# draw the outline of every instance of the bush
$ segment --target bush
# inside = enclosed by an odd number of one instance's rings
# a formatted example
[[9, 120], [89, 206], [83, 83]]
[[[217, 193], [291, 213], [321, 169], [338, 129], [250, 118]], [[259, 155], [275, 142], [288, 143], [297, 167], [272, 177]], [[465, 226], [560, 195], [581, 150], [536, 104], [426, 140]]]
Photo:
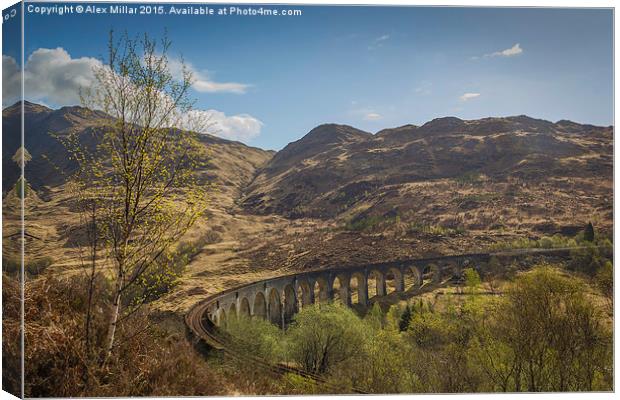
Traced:
[[603, 238], [596, 238], [594, 242], [583, 241], [579, 244], [584, 248], [576, 249], [571, 251], [571, 259], [567, 266], [571, 270], [587, 274], [587, 275], [594, 276], [600, 268], [604, 266], [607, 261], [611, 262], [613, 255], [613, 246], [610, 240]]
[[606, 261], [599, 269], [596, 274], [595, 279], [596, 285], [600, 291], [607, 299], [611, 306], [613, 302], [613, 286], [614, 288], [613, 275], [614, 275], [613, 268], [611, 261]]
[[480, 276], [476, 270], [472, 268], [467, 268], [465, 269], [464, 269], [463, 273], [465, 280], [466, 285], [472, 292], [481, 284], [481, 280]]
[[425, 224], [417, 222], [413, 222], [408, 225], [407, 233], [411, 234], [416, 233], [423, 233], [435, 235], [456, 235], [465, 233], [465, 228], [460, 225], [454, 228], [445, 227], [440, 225]]
[[231, 336], [230, 344], [230, 348], [241, 354], [249, 354], [275, 364], [285, 358], [283, 346], [283, 332], [276, 326], [265, 320], [253, 318], [253, 319], [243, 316], [239, 316], [239, 318], [230, 317], [227, 321], [226, 333]]
[[599, 309], [586, 296], [583, 288], [586, 283], [578, 279], [565, 276], [560, 272], [548, 266], [542, 266], [528, 273], [522, 274], [509, 289], [506, 300], [497, 309], [496, 316], [495, 334], [505, 345], [510, 353], [515, 373], [511, 378], [514, 390], [541, 391], [576, 391], [609, 390], [612, 380], [611, 373], [612, 334], [606, 327]]
[[336, 367], [347, 363], [360, 356], [360, 352], [365, 334], [364, 326], [359, 318], [348, 308], [337, 303], [325, 305], [316, 305], [302, 309], [295, 317], [288, 333], [289, 355], [298, 365], [306, 371], [319, 374], [333, 372]]
[[[86, 293], [87, 281], [81, 277], [74, 277], [64, 280], [49, 278], [26, 281], [25, 300], [25, 397], [65, 397], [206, 395], [223, 394], [223, 386], [219, 377], [208, 367], [203, 359], [182, 336], [171, 334], [151, 326], [145, 313], [137, 313], [119, 326], [117, 346], [105, 365], [101, 364], [107, 322], [103, 317], [102, 310], [110, 305], [106, 279], [98, 275], [96, 283], [97, 291], [95, 295], [98, 301], [92, 312], [92, 329], [88, 346], [85, 337]], [[7, 371], [19, 371], [19, 301], [19, 284], [9, 276], [3, 275], [4, 312], [3, 317], [3, 380], [8, 387], [18, 385], [14, 376], [9, 375]]]
[[474, 185], [479, 184], [483, 182], [483, 178], [481, 174], [476, 172], [471, 171], [463, 174], [454, 178], [454, 180], [456, 183], [464, 185], [465, 184], [469, 184]]
[[533, 248], [550, 249], [554, 248], [575, 247], [579, 245], [577, 237], [571, 238], [558, 234], [551, 236], [544, 236], [536, 241], [536, 239], [522, 238], [516, 239], [511, 241], [495, 243], [490, 246], [490, 250], [507, 250], [514, 249]]
[[373, 216], [368, 216], [360, 218], [356, 218], [346, 223], [345, 229], [351, 231], [365, 231], [373, 229], [381, 225], [390, 224], [396, 222], [397, 216], [392, 217], [375, 215]]
[[[54, 261], [52, 257], [47, 256], [31, 260], [27, 257], [24, 267], [25, 272], [30, 275], [33, 276], [41, 274], [46, 268], [53, 264]], [[18, 258], [7, 257], [2, 259], [3, 267], [3, 272], [15, 276], [19, 275], [19, 273], [21, 266], [21, 262]]]

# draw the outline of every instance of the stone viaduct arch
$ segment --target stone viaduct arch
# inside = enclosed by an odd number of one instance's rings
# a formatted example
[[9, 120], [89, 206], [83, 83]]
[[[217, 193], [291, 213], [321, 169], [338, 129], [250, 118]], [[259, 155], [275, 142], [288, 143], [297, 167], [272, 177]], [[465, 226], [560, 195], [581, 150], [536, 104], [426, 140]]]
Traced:
[[323, 276], [321, 275], [314, 280], [314, 284], [313, 288], [315, 300], [322, 304], [326, 303], [332, 300], [332, 295], [333, 293], [329, 275]]
[[239, 314], [240, 317], [244, 317], [249, 318], [251, 315], [251, 310], [249, 300], [245, 296], [241, 301], [240, 305]]
[[367, 282], [370, 281], [371, 286], [374, 286], [374, 293], [370, 294], [372, 296], [376, 295], [377, 296], [385, 296], [387, 293], [385, 278], [384, 273], [376, 269], [371, 269], [368, 274]]
[[283, 318], [284, 322], [289, 322], [292, 318], [294, 314], [298, 312], [298, 303], [296, 291], [293, 284], [289, 284], [285, 286], [284, 291]]
[[302, 308], [305, 306], [310, 305], [314, 303], [314, 293], [313, 288], [311, 288], [310, 284], [307, 279], [302, 278], [297, 280], [297, 292], [298, 300]]
[[267, 307], [265, 297], [263, 293], [261, 292], [257, 292], [255, 296], [252, 312], [252, 316], [264, 319], [266, 319], [267, 315]]
[[486, 262], [490, 254], [476, 254], [471, 255], [440, 257], [433, 259], [410, 260], [317, 271], [312, 271], [268, 279], [225, 291], [212, 297], [205, 308], [207, 317], [217, 326], [224, 327], [231, 318], [246, 317], [265, 319], [281, 327], [286, 326], [298, 311], [305, 306], [317, 303], [323, 304], [337, 299], [348, 306], [355, 304], [368, 305], [375, 296], [384, 296], [388, 294], [388, 284], [391, 292], [414, 291], [425, 285], [435, 284], [459, 274], [464, 265], [474, 262]]
[[355, 297], [355, 304], [359, 304], [366, 305], [368, 302], [368, 287], [367, 276], [365, 271], [352, 273], [350, 281], [350, 290], [354, 291]]
[[279, 292], [278, 292], [277, 288], [272, 288], [269, 293], [268, 302], [268, 307], [267, 312], [270, 322], [276, 325], [281, 326], [283, 322], [282, 319], [282, 306]]
[[339, 301], [348, 306], [351, 305], [350, 277], [349, 275], [344, 273], [340, 273], [334, 277], [332, 289], [335, 298], [337, 294], [337, 296]]

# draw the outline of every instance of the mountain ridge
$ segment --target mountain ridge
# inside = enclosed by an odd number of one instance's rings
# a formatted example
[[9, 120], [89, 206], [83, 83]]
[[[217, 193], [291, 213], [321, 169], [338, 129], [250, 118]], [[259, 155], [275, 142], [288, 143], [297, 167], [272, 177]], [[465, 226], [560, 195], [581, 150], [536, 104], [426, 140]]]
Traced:
[[[374, 134], [343, 124], [321, 124], [277, 152], [269, 151], [210, 135], [201, 135], [200, 140], [212, 150], [213, 160], [205, 171], [199, 171], [205, 179], [219, 182], [229, 192], [226, 203], [237, 203], [247, 212], [260, 215], [277, 214], [289, 218], [354, 218], [364, 206], [368, 208], [362, 212], [388, 212], [387, 207], [403, 208], [404, 200], [396, 201], [408, 185], [445, 180], [457, 182], [470, 179], [489, 179], [499, 182], [518, 180], [537, 184], [547, 179], [588, 179], [611, 175], [613, 127], [603, 127], [563, 120], [555, 123], [522, 115], [506, 117], [491, 117], [474, 120], [464, 120], [454, 117], [436, 118], [419, 126], [411, 124], [381, 130]], [[49, 166], [52, 162], [69, 172], [72, 168], [64, 148], [51, 136], [50, 130], [60, 135], [75, 131], [86, 137], [95, 133], [101, 119], [111, 118], [103, 113], [76, 106], [63, 107], [55, 110], [35, 103], [26, 102], [26, 147], [33, 157], [27, 166], [27, 180], [37, 190], [62, 184], [66, 178]], [[19, 136], [4, 134], [3, 139], [3, 167], [5, 171], [5, 191], [12, 187], [20, 172], [11, 158], [19, 145]], [[20, 131], [20, 102], [3, 110], [3, 128], [5, 132]]]
[[[100, 111], [95, 111], [79, 106], [68, 106], [55, 109], [27, 101], [24, 104], [25, 114], [25, 147], [33, 158], [26, 166], [26, 178], [31, 186], [45, 197], [45, 193], [52, 187], [62, 185], [76, 167], [69, 159], [67, 151], [55, 136], [61, 137], [70, 134], [76, 134], [86, 144], [93, 143], [102, 124], [102, 120], [113, 118]], [[218, 181], [224, 186], [233, 186], [237, 192], [250, 181], [256, 169], [273, 156], [273, 152], [246, 145], [237, 141], [233, 141], [207, 134], [201, 134], [198, 139], [206, 146], [213, 150], [209, 156], [210, 162], [207, 170], [201, 171], [206, 179]], [[21, 102], [4, 109], [2, 115], [3, 136], [2, 140], [3, 148], [4, 192], [8, 191], [15, 183], [20, 173], [19, 168], [11, 159], [21, 144], [20, 135], [8, 132], [21, 132]]]
[[436, 118], [420, 126], [410, 124], [381, 130], [374, 135], [346, 125], [324, 124], [313, 129], [300, 139], [290, 143], [260, 169], [241, 202], [251, 212], [262, 214], [276, 213], [293, 218], [307, 217], [332, 218], [339, 216], [370, 191], [380, 191], [390, 185], [401, 185], [441, 179], [459, 180], [468, 175], [480, 175], [496, 180], [521, 179], [539, 182], [546, 176], [595, 177], [598, 173], [607, 174], [611, 171], [611, 160], [608, 156], [613, 138], [613, 128], [590, 125], [561, 120], [556, 123], [523, 115], [505, 117], [492, 117], [475, 120], [464, 120], [454, 117]]

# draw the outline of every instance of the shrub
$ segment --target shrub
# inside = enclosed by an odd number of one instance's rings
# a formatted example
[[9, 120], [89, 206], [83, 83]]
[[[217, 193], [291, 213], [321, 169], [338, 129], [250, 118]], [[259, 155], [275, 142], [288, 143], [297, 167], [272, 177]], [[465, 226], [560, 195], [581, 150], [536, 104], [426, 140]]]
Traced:
[[352, 231], [364, 231], [374, 229], [380, 225], [394, 223], [396, 220], [396, 216], [392, 217], [384, 216], [373, 215], [360, 218], [356, 218], [346, 223], [345, 229]]
[[544, 236], [538, 240], [526, 238], [521, 238], [510, 241], [496, 243], [490, 246], [490, 250], [504, 250], [528, 248], [541, 248], [546, 249], [570, 247], [575, 247], [579, 245], [577, 237], [575, 238], [566, 237], [559, 234], [556, 234], [552, 236]]
[[399, 331], [401, 332], [406, 331], [409, 326], [412, 317], [412, 313], [411, 308], [408, 303], [400, 317], [399, 326]]
[[304, 308], [296, 315], [288, 333], [290, 357], [302, 368], [309, 372], [323, 374], [334, 371], [337, 366], [347, 363], [359, 356], [365, 334], [362, 322], [351, 310], [337, 303], [325, 305], [317, 305]]
[[461, 184], [470, 184], [475, 185], [480, 183], [483, 182], [482, 176], [481, 174], [476, 172], [471, 171], [463, 174], [454, 178], [455, 182]]
[[[25, 298], [25, 397], [125, 396], [198, 395], [223, 394], [223, 386], [220, 379], [182, 336], [170, 334], [151, 325], [145, 313], [136, 313], [119, 326], [119, 339], [112, 355], [105, 364], [101, 366], [101, 357], [107, 324], [100, 309], [110, 306], [109, 291], [105, 278], [97, 275], [96, 288], [97, 306], [92, 309], [92, 332], [87, 345], [85, 330], [85, 321], [87, 302], [85, 297], [87, 282], [82, 276], [65, 279], [45, 278], [26, 281]], [[19, 284], [9, 276], [3, 275], [4, 312], [3, 317], [3, 378], [8, 386], [15, 385], [15, 378], [4, 371], [19, 371], [19, 300]]]
[[584, 240], [586, 241], [593, 242], [595, 238], [595, 235], [594, 228], [591, 222], [589, 222], [586, 226], [585, 230], [584, 231]]
[[568, 269], [586, 274], [591, 276], [595, 275], [598, 270], [605, 265], [606, 261], [611, 261], [613, 257], [613, 245], [607, 238], [596, 238], [594, 242], [583, 241], [579, 244], [582, 248], [571, 250], [571, 259], [568, 264]]
[[465, 280], [466, 285], [472, 292], [481, 284], [481, 280], [480, 276], [476, 270], [472, 268], [467, 268], [465, 269], [464, 269], [463, 273]]
[[[54, 261], [52, 257], [47, 256], [45, 257], [38, 258], [31, 260], [27, 258], [24, 267], [24, 271], [28, 274], [32, 276], [38, 275], [44, 271], [48, 267], [53, 264]], [[7, 257], [2, 259], [3, 267], [3, 271], [10, 275], [18, 275], [20, 270], [21, 265], [21, 261], [18, 259], [10, 257]]]
[[578, 279], [565, 276], [557, 270], [543, 265], [528, 273], [522, 274], [508, 290], [506, 300], [497, 308], [495, 332], [513, 355], [512, 360], [515, 371], [522, 371], [512, 377], [515, 390], [540, 391], [558, 391], [601, 390], [611, 386], [611, 356], [612, 334], [605, 326], [600, 310], [586, 297], [583, 287], [586, 283]]
[[461, 225], [457, 226], [453, 228], [446, 227], [439, 225], [426, 224], [417, 222], [413, 222], [409, 224], [407, 231], [409, 234], [418, 233], [425, 233], [435, 235], [454, 235], [461, 234], [465, 233], [465, 228]]
[[272, 363], [276, 363], [280, 361], [285, 357], [283, 347], [283, 332], [276, 326], [265, 320], [253, 318], [253, 319], [243, 316], [239, 316], [239, 318], [230, 317], [227, 321], [226, 333], [231, 336], [230, 347], [237, 352], [241, 354], [249, 354], [260, 358]]

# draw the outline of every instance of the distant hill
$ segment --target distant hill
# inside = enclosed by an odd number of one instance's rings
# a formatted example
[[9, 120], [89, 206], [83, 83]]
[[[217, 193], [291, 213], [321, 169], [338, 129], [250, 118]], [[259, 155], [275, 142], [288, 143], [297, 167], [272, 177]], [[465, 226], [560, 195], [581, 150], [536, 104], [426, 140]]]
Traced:
[[[204, 134], [200, 139], [207, 149], [208, 167], [196, 171], [205, 182], [215, 183], [205, 215], [182, 241], [206, 244], [184, 273], [182, 287], [170, 297], [170, 304], [182, 308], [200, 299], [206, 287], [210, 292], [241, 283], [236, 274], [250, 272], [253, 279], [275, 273], [412, 258], [488, 250], [489, 246], [524, 239], [537, 240], [557, 233], [572, 236], [592, 222], [597, 233], [609, 234], [613, 227], [613, 128], [579, 124], [564, 120], [555, 123], [523, 116], [466, 121], [452, 117], [435, 119], [421, 126], [409, 125], [383, 130], [374, 135], [346, 125], [323, 124], [276, 153]], [[32, 156], [25, 175], [34, 192], [29, 190], [27, 217], [28, 233], [43, 240], [31, 240], [27, 249], [31, 257], [53, 257], [51, 272], [82, 271], [76, 247], [84, 224], [72, 203], [73, 194], [64, 183], [75, 167], [56, 137], [76, 132], [84, 145], [96, 145], [102, 124], [110, 116], [78, 107], [66, 107], [56, 110], [26, 102], [26, 148]], [[18, 105], [3, 109], [4, 225], [7, 235], [19, 230], [21, 222], [13, 189], [19, 170], [11, 159], [19, 145], [21, 116]], [[15, 250], [21, 245], [14, 239]]]
[[[26, 165], [26, 177], [31, 186], [43, 197], [49, 188], [63, 184], [68, 176], [74, 171], [75, 166], [68, 158], [67, 152], [57, 138], [72, 133], [77, 133], [84, 144], [89, 145], [96, 143], [102, 121], [111, 117], [101, 112], [78, 107], [65, 107], [55, 110], [25, 101], [25, 146], [33, 159]], [[224, 192], [231, 191], [230, 196], [238, 196], [237, 191], [251, 181], [257, 168], [262, 166], [274, 153], [210, 135], [201, 135], [200, 139], [209, 149], [209, 164], [207, 170], [199, 172], [208, 180], [216, 182]], [[11, 159], [20, 144], [21, 105], [18, 103], [3, 110], [2, 116], [3, 132], [3, 192], [11, 189], [15, 183], [19, 173], [18, 167]]]
[[[454, 117], [438, 118], [419, 126], [409, 125], [383, 130], [374, 135], [346, 125], [326, 124], [318, 126], [301, 138], [275, 153], [209, 135], [201, 135], [200, 139], [208, 149], [209, 165], [198, 172], [204, 180], [216, 184], [218, 203], [229, 208], [236, 204], [249, 214], [267, 215], [274, 214], [293, 219], [310, 218], [367, 224], [369, 218], [389, 219], [399, 216], [408, 224], [423, 223], [483, 230], [502, 227], [534, 229], [548, 233], [559, 232], [598, 216], [604, 226], [611, 224], [613, 171], [613, 128], [580, 124], [565, 120], [553, 122], [523, 116], [462, 120]], [[26, 147], [33, 159], [27, 165], [26, 178], [41, 199], [49, 200], [50, 189], [63, 184], [75, 167], [57, 138], [75, 131], [86, 146], [96, 143], [100, 127], [108, 115], [78, 107], [65, 107], [56, 110], [26, 102]], [[19, 146], [20, 116], [18, 104], [3, 110], [3, 180], [5, 193], [14, 186], [19, 170], [11, 158]]]
[[421, 126], [408, 125], [380, 131], [375, 135], [348, 126], [331, 124], [321, 125], [277, 153], [259, 172], [243, 199], [245, 207], [255, 213], [275, 213], [294, 218], [303, 217], [333, 218], [362, 203], [366, 210], [380, 205], [398, 208], [411, 208], [407, 203], [412, 197], [402, 196], [402, 188], [409, 184], [442, 180], [467, 181], [483, 179], [499, 182], [510, 180], [534, 184], [561, 178], [604, 179], [611, 180], [613, 168], [613, 128], [584, 125], [564, 120], [556, 123], [524, 116], [489, 118], [468, 121], [452, 117], [435, 119]]

